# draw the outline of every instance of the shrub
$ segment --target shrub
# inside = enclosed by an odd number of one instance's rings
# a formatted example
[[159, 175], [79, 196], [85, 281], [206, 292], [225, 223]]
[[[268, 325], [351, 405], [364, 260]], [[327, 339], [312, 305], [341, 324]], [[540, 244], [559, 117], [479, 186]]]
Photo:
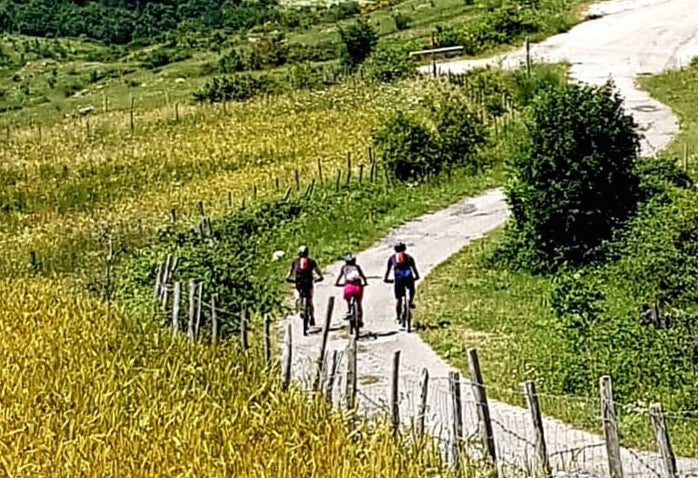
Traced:
[[438, 164], [435, 160], [435, 141], [430, 132], [414, 118], [408, 116], [402, 112], [399, 112], [386, 121], [384, 125], [373, 134], [373, 142], [380, 156], [384, 167], [397, 179], [402, 181], [413, 180], [420, 180], [430, 173], [437, 173], [439, 169]]
[[221, 73], [230, 73], [239, 72], [244, 70], [244, 63], [242, 57], [237, 49], [232, 49], [223, 55], [219, 60], [219, 69]]
[[267, 75], [254, 76], [250, 74], [236, 74], [238, 75], [215, 77], [210, 80], [200, 89], [192, 94], [194, 98], [197, 102], [208, 102], [213, 103], [232, 100], [235, 101], [243, 101], [258, 95], [263, 94], [273, 93], [277, 91], [279, 86], [273, 78]]
[[518, 238], [513, 242], [524, 249], [514, 254], [527, 259], [520, 266], [532, 269], [555, 267], [567, 261], [577, 264], [587, 262], [595, 257], [600, 245], [634, 213], [640, 195], [639, 180], [634, 166], [639, 152], [639, 139], [633, 118], [624, 112], [622, 99], [614, 91], [611, 83], [601, 87], [573, 85], [546, 90], [533, 101], [531, 115], [528, 124], [529, 135], [520, 147], [513, 161], [513, 176], [506, 188], [513, 218], [507, 234]]
[[351, 69], [355, 68], [366, 60], [373, 51], [377, 43], [378, 39], [376, 31], [364, 20], [360, 19], [355, 23], [346, 28], [340, 28], [340, 36], [341, 40], [340, 53], [340, 60], [343, 65]]
[[393, 15], [393, 21], [394, 19], [395, 26], [398, 31], [402, 31], [408, 29], [410, 26], [412, 21], [411, 17], [401, 12], [398, 12]]
[[377, 82], [383, 82], [388, 83], [414, 76], [416, 72], [415, 66], [408, 54], [408, 52], [405, 48], [393, 46], [394, 47], [379, 48], [372, 54], [363, 66], [366, 79]]
[[454, 92], [445, 94], [434, 110], [434, 121], [437, 132], [437, 143], [439, 154], [439, 160], [446, 168], [461, 167], [471, 171], [476, 171], [482, 169], [481, 157], [478, 153], [481, 147], [485, 142], [486, 137], [483, 123], [471, 109], [469, 104], [462, 95]]

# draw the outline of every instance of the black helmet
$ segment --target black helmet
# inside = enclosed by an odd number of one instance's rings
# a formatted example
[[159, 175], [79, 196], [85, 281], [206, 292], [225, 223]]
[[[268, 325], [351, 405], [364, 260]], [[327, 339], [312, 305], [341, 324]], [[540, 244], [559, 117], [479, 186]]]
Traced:
[[356, 258], [352, 253], [348, 253], [345, 257], [345, 260], [346, 264], [353, 265], [356, 263]]
[[307, 246], [305, 245], [301, 245], [298, 250], [298, 253], [299, 257], [307, 257], [309, 253], [309, 250]]
[[402, 241], [395, 243], [394, 248], [395, 252], [402, 252], [406, 251], [406, 246]]

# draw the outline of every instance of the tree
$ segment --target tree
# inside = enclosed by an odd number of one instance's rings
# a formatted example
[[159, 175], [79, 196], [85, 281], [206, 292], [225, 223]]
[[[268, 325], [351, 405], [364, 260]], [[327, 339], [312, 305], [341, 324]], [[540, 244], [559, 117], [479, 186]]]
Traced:
[[362, 67], [365, 72], [365, 77], [376, 82], [381, 82], [390, 83], [405, 78], [413, 77], [416, 73], [415, 65], [412, 60], [408, 55], [407, 49], [403, 47], [391, 46], [393, 47], [379, 48], [374, 51]]
[[514, 219], [507, 232], [519, 265], [531, 269], [554, 268], [564, 263], [578, 264], [588, 262], [598, 256], [601, 244], [635, 212], [640, 196], [639, 180], [635, 166], [639, 151], [639, 138], [633, 118], [624, 112], [622, 100], [610, 83], [600, 87], [570, 85], [548, 88], [534, 99], [528, 126], [529, 133], [513, 161], [513, 176], [506, 190]]
[[481, 157], [478, 153], [486, 138], [484, 127], [481, 120], [472, 110], [468, 102], [462, 95], [455, 92], [447, 92], [436, 102], [433, 108], [434, 121], [438, 135], [437, 141], [440, 158], [440, 162], [447, 168], [462, 167], [471, 171], [476, 171], [482, 169]]
[[373, 51], [378, 41], [377, 33], [365, 20], [359, 19], [358, 21], [347, 28], [340, 28], [341, 47], [340, 48], [340, 60], [343, 65], [353, 69], [365, 61]]

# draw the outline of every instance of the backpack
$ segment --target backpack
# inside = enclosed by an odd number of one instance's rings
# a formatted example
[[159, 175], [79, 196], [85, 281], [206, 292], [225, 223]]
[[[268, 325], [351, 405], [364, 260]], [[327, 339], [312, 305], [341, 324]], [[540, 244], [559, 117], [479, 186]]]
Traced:
[[305, 257], [301, 257], [300, 259], [299, 257], [298, 267], [298, 271], [303, 272], [307, 272], [310, 268], [310, 266], [311, 262], [309, 258]]
[[345, 266], [345, 278], [347, 282], [357, 282], [361, 280], [361, 277], [358, 268], [355, 266]]
[[395, 280], [400, 281], [407, 280], [412, 278], [412, 269], [409, 265], [409, 262], [407, 254], [403, 252], [395, 253], [394, 260], [394, 268]]
[[406, 253], [404, 252], [399, 252], [395, 254], [395, 265], [399, 267], [404, 267], [407, 263], [408, 262]]

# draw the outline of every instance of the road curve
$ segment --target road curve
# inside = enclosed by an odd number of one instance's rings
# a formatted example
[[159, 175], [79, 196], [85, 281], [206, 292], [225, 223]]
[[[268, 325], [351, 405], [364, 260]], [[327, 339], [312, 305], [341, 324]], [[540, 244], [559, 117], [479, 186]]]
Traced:
[[[642, 154], [650, 156], [665, 147], [678, 130], [678, 122], [670, 109], [639, 88], [636, 81], [638, 76], [660, 73], [665, 70], [687, 66], [694, 57], [698, 56], [698, 3], [694, 0], [617, 0], [596, 4], [590, 8], [590, 14], [599, 18], [579, 24], [568, 32], [551, 37], [540, 43], [531, 45], [531, 55], [534, 62], [566, 62], [570, 64], [569, 74], [573, 80], [595, 85], [602, 84], [611, 78], [625, 99], [627, 107], [634, 115], [645, 138], [642, 143]], [[525, 50], [521, 48], [515, 51], [490, 58], [474, 60], [458, 60], [440, 63], [436, 70], [441, 73], [460, 73], [476, 67], [496, 65], [506, 68], [515, 68], [525, 62]], [[429, 73], [431, 67], [422, 67], [422, 72]]]
[[[678, 129], [677, 120], [669, 109], [638, 88], [636, 82], [637, 75], [658, 73], [666, 69], [686, 65], [698, 51], [698, 0], [616, 0], [595, 5], [590, 12], [602, 17], [581, 24], [564, 34], [558, 35], [532, 47], [533, 57], [539, 61], [565, 61], [571, 63], [570, 74], [575, 80], [597, 85], [613, 78], [645, 136], [642, 146], [644, 154], [651, 155], [666, 145]], [[408, 422], [415, 415], [421, 369], [427, 368], [432, 378], [429, 390], [427, 427], [431, 434], [447, 439], [450, 435], [451, 410], [446, 379], [451, 367], [415, 334], [398, 333], [393, 317], [391, 289], [374, 279], [366, 292], [365, 305], [368, 329], [380, 337], [360, 341], [358, 357], [359, 403], [365, 412], [382, 410], [388, 397], [390, 364], [393, 351], [401, 350], [400, 401], [401, 420]], [[423, 216], [398, 228], [386, 238], [357, 255], [368, 276], [382, 276], [392, 241], [399, 238], [405, 241], [425, 275], [475, 239], [504, 224], [508, 213], [502, 190], [492, 190], [474, 198], [466, 199], [441, 211]], [[607, 476], [606, 454], [600, 437], [571, 427], [556, 420], [545, 418], [544, 423], [554, 467], [587, 474], [578, 476]], [[526, 467], [534, 453], [529, 417], [524, 409], [492, 400], [491, 404], [498, 455], [504, 463], [517, 467]], [[293, 332], [293, 368], [296, 379], [312, 380], [322, 335], [316, 332], [304, 338], [298, 319], [289, 318]], [[316, 298], [317, 316], [322, 317], [330, 295], [338, 298], [328, 348], [330, 357], [334, 350], [344, 351], [347, 341], [340, 317], [345, 305], [339, 299], [339, 290], [330, 286], [341, 264], [333, 264], [325, 269], [329, 280], [317, 288]], [[660, 461], [656, 454], [623, 449], [622, 456], [626, 477], [656, 476], [660, 469]], [[439, 64], [440, 71], [461, 72], [474, 67], [491, 64], [514, 67], [524, 60], [524, 52], [517, 51], [491, 59], [474, 61], [462, 60]], [[476, 411], [468, 389], [464, 388], [464, 427], [468, 435], [477, 431]], [[680, 476], [689, 476], [698, 469], [698, 463], [693, 460], [679, 460]], [[344, 373], [339, 373], [335, 388], [335, 399], [341, 399]]]

